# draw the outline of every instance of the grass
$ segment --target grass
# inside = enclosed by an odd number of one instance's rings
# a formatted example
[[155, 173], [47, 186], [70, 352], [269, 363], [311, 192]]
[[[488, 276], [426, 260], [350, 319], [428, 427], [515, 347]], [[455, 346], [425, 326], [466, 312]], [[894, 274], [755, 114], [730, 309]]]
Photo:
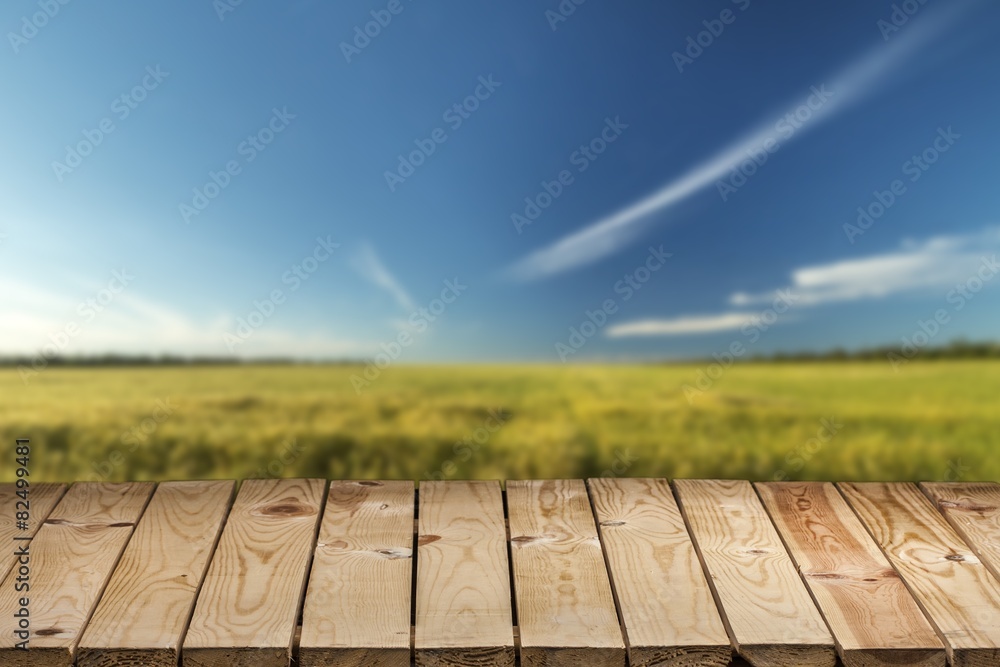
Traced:
[[312, 476], [334, 478], [475, 478], [582, 477], [613, 473], [634, 476], [892, 480], [1000, 480], [1000, 361], [911, 362], [895, 374], [886, 362], [747, 364], [730, 368], [704, 392], [683, 390], [697, 381], [701, 366], [392, 366], [358, 396], [349, 379], [360, 367], [328, 366], [255, 366], [176, 368], [50, 368], [24, 385], [13, 370], [0, 377], [0, 439], [10, 444], [0, 479], [12, 480], [15, 437], [30, 437], [33, 445], [33, 480], [143, 480], [276, 476]]

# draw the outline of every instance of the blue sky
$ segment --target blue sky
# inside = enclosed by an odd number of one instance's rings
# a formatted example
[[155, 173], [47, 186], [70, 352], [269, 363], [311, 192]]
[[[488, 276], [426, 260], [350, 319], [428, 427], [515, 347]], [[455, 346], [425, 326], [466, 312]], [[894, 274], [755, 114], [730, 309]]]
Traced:
[[1000, 7], [988, 2], [806, 3], [788, 1], [489, 3], [258, 1], [98, 3], [15, 0], [0, 9], [3, 163], [0, 184], [0, 353], [100, 352], [368, 357], [387, 350], [401, 361], [616, 360], [710, 355], [740, 342], [752, 352], [868, 346], [909, 339], [943, 310], [947, 317], [930, 340], [995, 338], [1000, 322], [1000, 285], [992, 259], [1000, 248], [996, 154], [1000, 143]]

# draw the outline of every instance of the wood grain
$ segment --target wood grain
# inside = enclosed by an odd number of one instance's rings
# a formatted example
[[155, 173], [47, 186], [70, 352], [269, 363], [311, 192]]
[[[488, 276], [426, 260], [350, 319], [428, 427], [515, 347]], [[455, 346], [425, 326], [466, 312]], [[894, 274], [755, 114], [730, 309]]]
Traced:
[[956, 667], [975, 667], [998, 664], [1000, 660], [1000, 582], [993, 578], [987, 569], [914, 483], [841, 483], [840, 488], [941, 634], [949, 648], [950, 657]]
[[689, 526], [696, 547], [708, 573], [718, 603], [737, 650], [752, 664], [759, 667], [785, 667], [789, 665], [833, 667], [836, 661], [833, 638], [797, 572], [765, 510], [749, 482], [678, 480], [675, 485], [681, 509]]
[[151, 483], [78, 483], [71, 487], [40, 528], [31, 544], [30, 619], [31, 624], [30, 651], [13, 650], [14, 617], [5, 610], [14, 610], [21, 594], [15, 593], [12, 578], [16, 571], [11, 572], [0, 587], [0, 632], [0, 665], [13, 667], [69, 667], [74, 664], [76, 647], [83, 631], [155, 486]]
[[928, 495], [952, 526], [996, 577], [1000, 580], [1000, 484], [989, 482], [981, 483], [922, 483], [921, 488]]
[[184, 667], [286, 667], [291, 659], [293, 641], [319, 522], [326, 482], [316, 479], [245, 480], [235, 502], [206, 576], [183, 647]]
[[515, 664], [510, 582], [502, 493], [498, 482], [476, 481], [421, 482], [419, 496], [419, 528], [416, 593], [415, 657], [417, 665], [424, 667], [487, 666], [509, 667]]
[[943, 667], [947, 661], [945, 647], [898, 575], [834, 485], [827, 483], [790, 482], [756, 484], [758, 491], [790, 553], [833, 633], [845, 667], [865, 667], [899, 665], [915, 665], [923, 667]]
[[335, 482], [331, 483], [326, 508], [314, 557], [304, 611], [298, 663], [304, 667], [335, 665], [346, 667], [409, 667], [411, 655], [411, 596], [414, 532], [415, 488], [412, 482]]
[[24, 505], [17, 505], [23, 499], [17, 495], [18, 490], [15, 483], [2, 483], [0, 487], [0, 546], [3, 550], [0, 559], [0, 580], [6, 577], [17, 560], [13, 553], [7, 553], [7, 547], [14, 544], [15, 538], [32, 538], [46, 519], [66, 491], [66, 485], [55, 483], [32, 483], [28, 491], [28, 511], [30, 516], [28, 530], [22, 530], [17, 527], [16, 513], [24, 509]]
[[626, 635], [631, 666], [721, 667], [730, 663], [732, 647], [697, 555], [668, 482], [663, 479], [622, 479], [600, 478], [587, 482]]
[[140, 664], [150, 667], [173, 667], [179, 663], [181, 642], [194, 607], [196, 597], [228, 511], [235, 487], [234, 481], [215, 482], [167, 482], [159, 485], [132, 537], [81, 641], [78, 656], [78, 667], [127, 667]]
[[604, 558], [585, 483], [581, 480], [555, 480], [551, 481], [508, 481], [507, 490], [514, 586], [521, 645], [521, 663], [526, 667], [563, 667], [582, 663], [596, 667], [625, 666], [626, 651]]

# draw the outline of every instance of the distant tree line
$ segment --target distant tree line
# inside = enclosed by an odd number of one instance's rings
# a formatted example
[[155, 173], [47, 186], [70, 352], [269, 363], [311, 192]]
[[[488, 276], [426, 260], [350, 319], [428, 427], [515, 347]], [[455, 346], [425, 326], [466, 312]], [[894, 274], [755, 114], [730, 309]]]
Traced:
[[753, 355], [748, 361], [762, 362], [849, 361], [885, 361], [892, 357], [908, 359], [947, 360], [1000, 358], [1000, 341], [971, 342], [964, 340], [956, 340], [944, 345], [918, 348], [895, 345], [889, 345], [851, 350], [839, 348], [821, 352], [810, 351], [790, 352], [779, 352], [769, 355]]
[[[328, 364], [353, 364], [362, 362], [351, 360], [330, 360], [315, 362], [304, 362], [288, 357], [277, 357], [246, 359], [232, 356], [194, 356], [188, 357], [176, 355], [143, 355], [103, 354], [101, 355], [81, 355], [45, 357], [44, 360], [49, 367], [111, 367], [134, 366], [190, 366], [283, 365], [319, 363]], [[38, 362], [38, 357], [14, 356], [0, 356], [0, 366], [23, 366], [30, 367]]]
[[[898, 358], [935, 360], [984, 359], [1000, 358], [1000, 341], [971, 342], [964, 340], [955, 340], [945, 345], [915, 349], [896, 345], [890, 345], [852, 350], [837, 348], [826, 351], [777, 352], [769, 355], [757, 354], [740, 361], [759, 363], [772, 363], [860, 361], [883, 361], [894, 356]], [[367, 363], [362, 359], [335, 359], [304, 361], [288, 357], [277, 357], [247, 359], [233, 356], [204, 356], [104, 354], [46, 357], [47, 366], [66, 367], [195, 366], [280, 365], [355, 365]], [[24, 366], [30, 368], [39, 361], [37, 357], [15, 356], [0, 356], [0, 367], [13, 367]], [[661, 363], [688, 363], [683, 360], [674, 359]], [[689, 361], [699, 362], [704, 360], [696, 358]]]

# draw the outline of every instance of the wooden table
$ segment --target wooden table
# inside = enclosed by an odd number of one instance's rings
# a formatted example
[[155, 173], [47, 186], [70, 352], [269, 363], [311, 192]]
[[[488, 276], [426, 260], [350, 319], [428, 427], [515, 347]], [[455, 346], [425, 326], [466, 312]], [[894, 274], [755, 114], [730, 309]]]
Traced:
[[761, 666], [1000, 665], [1000, 485], [992, 483], [757, 483], [734, 481], [601, 478], [587, 481], [425, 482], [379, 481], [259, 480], [206, 482], [33, 484], [29, 526], [17, 526], [15, 485], [0, 483], [0, 666], [121, 666], [262, 667], [343, 665], [352, 667], [465, 666], [585, 667], [757, 665]]

